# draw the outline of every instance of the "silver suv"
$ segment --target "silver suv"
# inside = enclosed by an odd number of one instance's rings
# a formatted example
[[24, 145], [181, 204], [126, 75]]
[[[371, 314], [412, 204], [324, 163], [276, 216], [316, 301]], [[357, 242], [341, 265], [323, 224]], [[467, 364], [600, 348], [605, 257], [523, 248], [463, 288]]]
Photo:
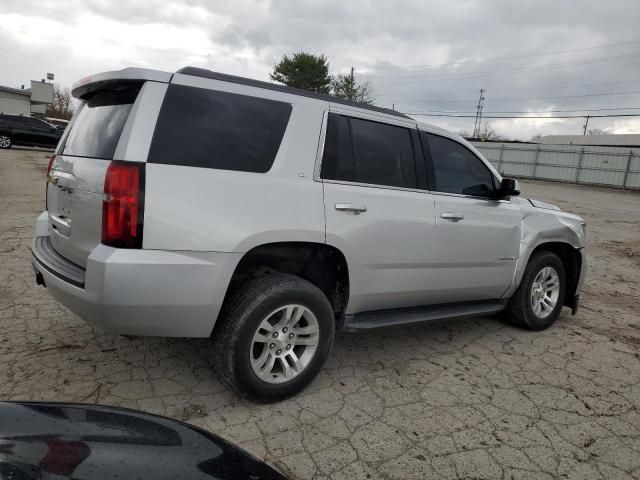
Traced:
[[73, 95], [82, 102], [50, 161], [47, 178], [47, 209], [38, 217], [32, 248], [36, 278], [57, 300], [91, 324], [122, 334], [213, 338], [217, 371], [238, 393], [257, 401], [274, 401], [297, 393], [313, 379], [327, 359], [336, 330], [358, 331], [456, 317], [502, 315], [510, 322], [536, 331], [555, 322], [564, 304], [575, 312], [585, 273], [585, 225], [581, 218], [544, 203], [519, 198], [517, 181], [503, 178], [472, 145], [452, 133], [420, 123], [400, 113], [258, 81], [187, 67], [175, 73], [130, 68], [87, 77], [73, 86]]

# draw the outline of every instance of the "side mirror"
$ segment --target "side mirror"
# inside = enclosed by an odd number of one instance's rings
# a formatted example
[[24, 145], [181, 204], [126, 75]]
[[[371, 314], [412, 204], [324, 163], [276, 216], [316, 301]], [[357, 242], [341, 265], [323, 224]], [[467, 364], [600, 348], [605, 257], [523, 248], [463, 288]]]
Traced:
[[500, 188], [498, 193], [500, 198], [512, 196], [519, 196], [520, 192], [519, 182], [517, 180], [508, 178], [503, 178], [501, 183]]

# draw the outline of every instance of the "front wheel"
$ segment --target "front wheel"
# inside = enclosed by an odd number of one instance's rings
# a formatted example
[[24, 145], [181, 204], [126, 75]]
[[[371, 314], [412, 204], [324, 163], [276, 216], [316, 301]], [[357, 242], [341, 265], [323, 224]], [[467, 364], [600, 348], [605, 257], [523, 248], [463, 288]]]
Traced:
[[236, 293], [225, 308], [214, 332], [215, 358], [216, 368], [226, 383], [240, 395], [258, 402], [268, 402], [280, 400], [294, 395], [306, 387], [317, 374], [325, 362], [333, 342], [335, 323], [332, 307], [324, 293], [311, 283], [297, 276], [285, 274], [270, 274], [249, 282]]
[[12, 143], [11, 137], [7, 136], [9, 135], [0, 134], [0, 148], [5, 149], [7, 149], [11, 147]]
[[537, 331], [545, 329], [552, 325], [559, 316], [564, 300], [566, 288], [566, 275], [563, 261], [555, 254], [548, 251], [538, 251], [532, 255], [527, 266], [520, 285], [511, 299], [504, 314], [507, 320], [518, 326]]

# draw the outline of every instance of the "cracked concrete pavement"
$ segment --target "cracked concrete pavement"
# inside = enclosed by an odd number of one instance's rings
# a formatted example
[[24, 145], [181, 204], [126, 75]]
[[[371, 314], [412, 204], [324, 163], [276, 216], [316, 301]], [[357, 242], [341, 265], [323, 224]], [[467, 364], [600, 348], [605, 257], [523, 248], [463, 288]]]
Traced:
[[567, 310], [550, 330], [537, 333], [516, 329], [493, 319], [460, 320], [353, 335], [339, 334], [329, 361], [315, 382], [297, 398], [270, 405], [258, 405], [239, 399], [220, 383], [211, 367], [211, 344], [203, 339], [125, 338], [94, 330], [57, 303], [34, 281], [29, 250], [35, 218], [44, 209], [44, 179], [48, 153], [41, 150], [14, 149], [0, 152], [0, 399], [76, 401], [130, 407], [183, 420], [217, 433], [297, 479], [379, 479], [470, 478], [538, 479], [553, 478], [640, 478], [640, 195], [632, 192], [547, 183], [524, 183], [523, 194], [553, 203], [583, 216], [588, 221], [589, 271], [579, 314], [572, 318]]

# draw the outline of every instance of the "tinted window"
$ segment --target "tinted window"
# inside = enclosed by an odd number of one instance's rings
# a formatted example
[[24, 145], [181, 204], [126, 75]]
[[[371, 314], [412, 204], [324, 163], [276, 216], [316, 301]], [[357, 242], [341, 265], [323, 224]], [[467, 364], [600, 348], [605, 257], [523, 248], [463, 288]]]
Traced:
[[482, 161], [464, 146], [452, 140], [440, 136], [422, 133], [424, 146], [429, 145], [435, 179], [435, 186], [433, 190], [450, 193], [479, 196], [492, 196], [494, 191], [493, 175]]
[[325, 140], [325, 146], [323, 155], [321, 177], [327, 179], [350, 181], [355, 181], [355, 171], [353, 149], [349, 127], [349, 123], [346, 117], [340, 116], [336, 114], [329, 114]]
[[12, 125], [12, 126], [17, 124], [15, 120], [12, 116], [6, 115], [0, 115], [0, 124], [8, 125]]
[[40, 129], [49, 129], [50, 127], [51, 126], [46, 123], [36, 118], [30, 117], [25, 117], [24, 120], [25, 124], [30, 127]]
[[109, 90], [98, 91], [85, 101], [77, 115], [65, 143], [63, 153], [67, 155], [72, 155], [96, 158], [112, 159], [126, 121], [139, 90], [139, 86]]
[[170, 85], [163, 103], [150, 150], [149, 161], [156, 163], [263, 173], [270, 169], [280, 146], [292, 109], [290, 104], [271, 100], [230, 93], [177, 85]]
[[356, 159], [356, 174], [358, 182], [411, 188], [417, 188], [415, 162], [409, 129], [358, 119], [350, 119], [354, 143]]

